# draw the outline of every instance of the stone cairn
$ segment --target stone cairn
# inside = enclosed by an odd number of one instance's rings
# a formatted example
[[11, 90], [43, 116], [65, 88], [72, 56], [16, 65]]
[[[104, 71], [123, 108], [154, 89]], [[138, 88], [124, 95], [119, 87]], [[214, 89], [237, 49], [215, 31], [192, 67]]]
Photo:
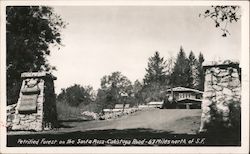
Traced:
[[55, 99], [54, 87], [54, 83], [55, 77], [49, 73], [45, 72], [30, 72], [26, 73], [22, 73], [21, 76], [22, 80], [22, 84], [20, 92], [18, 101], [15, 108], [14, 118], [11, 124], [11, 130], [25, 130], [38, 131], [47, 130], [51, 129], [56, 126], [57, 122], [57, 117]]
[[[200, 132], [204, 132], [207, 131], [207, 126], [217, 120], [219, 120], [213, 117], [213, 111], [215, 110], [220, 116], [222, 123], [226, 125], [225, 127], [230, 127], [232, 120], [230, 116], [231, 110], [236, 108], [240, 108], [241, 96], [241, 71], [237, 62], [226, 61], [219, 63], [212, 63], [204, 66], [205, 76], [204, 91], [202, 103], [202, 110], [201, 123]], [[241, 113], [236, 113], [239, 114]]]

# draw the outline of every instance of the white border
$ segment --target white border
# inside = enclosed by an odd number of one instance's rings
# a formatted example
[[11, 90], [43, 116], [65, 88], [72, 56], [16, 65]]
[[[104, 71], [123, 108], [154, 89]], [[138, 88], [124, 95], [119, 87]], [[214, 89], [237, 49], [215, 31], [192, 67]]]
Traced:
[[0, 26], [1, 30], [0, 55], [0, 77], [1, 81], [0, 98], [1, 105], [0, 106], [1, 112], [0, 117], [1, 115], [1, 126], [6, 120], [6, 65], [5, 67], [6, 61], [6, 39], [5, 41], [6, 35], [5, 7], [8, 5], [33, 5], [66, 6], [74, 6], [78, 5], [91, 6], [125, 6], [160, 6], [158, 5], [167, 6], [178, 6], [183, 6], [220, 5], [240, 5], [242, 9], [242, 17], [241, 21], [242, 25], [242, 47], [241, 56], [242, 78], [242, 115], [241, 119], [242, 127], [242, 143], [241, 147], [195, 147], [36, 147], [32, 148], [22, 147], [6, 147], [6, 130], [2, 125], [0, 131], [0, 140], [1, 146], [0, 153], [248, 153], [249, 151], [249, 2], [247, 1], [141, 1], [106, 1], [102, 0], [88, 1], [41, 1], [36, 0], [32, 1], [14, 1], [0, 0], [0, 15], [1, 19]]

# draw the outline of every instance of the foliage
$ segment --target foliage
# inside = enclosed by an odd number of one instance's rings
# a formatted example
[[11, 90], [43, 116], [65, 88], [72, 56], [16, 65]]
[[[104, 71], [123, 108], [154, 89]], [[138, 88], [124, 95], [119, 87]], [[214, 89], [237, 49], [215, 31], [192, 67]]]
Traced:
[[103, 109], [104, 108], [114, 108], [115, 104], [121, 103], [120, 104], [128, 102], [133, 93], [133, 88], [130, 80], [125, 76], [120, 73], [122, 72], [114, 72], [110, 74], [112, 75], [105, 75], [101, 80], [101, 89], [98, 90], [96, 102], [98, 103], [99, 108]]
[[198, 68], [197, 66], [198, 72], [198, 76], [197, 81], [198, 79], [197, 83], [198, 81], [198, 88], [196, 89], [203, 91], [204, 89], [205, 76], [204, 72], [205, 73], [203, 69], [203, 66], [202, 65], [205, 60], [203, 55], [200, 51], [198, 58]]
[[237, 22], [240, 18], [241, 16], [239, 12], [240, 8], [240, 6], [211, 6], [211, 8], [206, 10], [202, 15], [206, 18], [208, 17], [208, 18], [212, 19], [215, 23], [215, 27], [221, 29], [223, 33], [222, 36], [225, 37], [229, 34], [230, 36], [230, 33], [228, 29], [228, 24], [230, 23]]
[[82, 116], [81, 115], [81, 111], [79, 107], [71, 106], [67, 103], [62, 101], [57, 101], [56, 104], [56, 108], [57, 112], [58, 120], [81, 120]]
[[120, 73], [122, 72], [113, 72], [112, 74], [107, 76], [105, 75], [101, 80], [101, 88], [104, 90], [114, 90], [114, 91], [117, 95], [115, 96], [120, 97], [121, 95], [122, 94], [131, 95], [132, 89], [131, 81], [125, 76]]
[[103, 109], [107, 108], [111, 109], [114, 108], [114, 107], [117, 102], [117, 99], [116, 101], [115, 96], [112, 96], [116, 94], [114, 94], [112, 95], [112, 92], [110, 91], [99, 89], [98, 88], [97, 97], [95, 102], [97, 105], [97, 109], [100, 113]]
[[11, 104], [16, 103], [21, 84], [20, 76], [22, 72], [31, 71], [39, 71], [44, 70], [48, 71], [56, 68], [50, 66], [46, 57], [50, 55], [50, 51], [49, 47], [52, 45], [59, 47], [61, 46], [61, 29], [66, 27], [66, 25], [59, 15], [55, 14], [54, 10], [50, 7], [44, 6], [18, 6], [12, 7], [8, 6], [6, 9], [6, 28], [7, 56], [7, 104]]
[[165, 57], [161, 57], [159, 52], [157, 51], [156, 51], [153, 56], [148, 59], [148, 66], [146, 69], [146, 75], [145, 75], [143, 80], [144, 82], [144, 84], [141, 90], [141, 98], [144, 103], [146, 103], [152, 101], [161, 101], [162, 99], [161, 92], [165, 89], [167, 89], [167, 84], [169, 83], [169, 79], [171, 70], [170, 65], [170, 61], [167, 61], [163, 58]]
[[[141, 103], [147, 103], [151, 101], [161, 101], [166, 98], [165, 92], [168, 88], [180, 86], [203, 90], [202, 88], [204, 83], [203, 76], [202, 64], [204, 60], [204, 56], [200, 53], [198, 61], [193, 53], [192, 50], [187, 58], [183, 48], [181, 46], [178, 54], [175, 63], [172, 57], [165, 61], [164, 58], [160, 57], [160, 53], [156, 51], [153, 56], [149, 58], [148, 64], [148, 68], [146, 68], [146, 74], [144, 78], [144, 83], [141, 89], [138, 94], [142, 97], [139, 99]], [[139, 96], [136, 93], [135, 96]]]
[[229, 112], [228, 119], [226, 122], [224, 117], [223, 119], [223, 113], [216, 107], [216, 103], [214, 101], [210, 106], [211, 110], [210, 111], [211, 117], [211, 121], [210, 123], [206, 125], [207, 130], [207, 134], [212, 136], [216, 136], [217, 139], [224, 138], [234, 139], [238, 142], [240, 141], [241, 127], [241, 111], [240, 102], [236, 101], [230, 101], [232, 102], [227, 102], [229, 106]]
[[146, 74], [144, 78], [144, 84], [147, 85], [148, 85], [153, 82], [164, 84], [165, 84], [167, 78], [166, 77], [166, 60], [165, 62], [164, 57], [160, 57], [160, 55], [158, 51], [156, 51], [154, 55], [155, 56], [150, 57], [148, 63], [148, 68], [146, 68]]
[[189, 83], [188, 87], [196, 89], [198, 85], [197, 80], [198, 71], [197, 68], [197, 61], [193, 52], [191, 51], [188, 58], [188, 62], [190, 70], [189, 72], [188, 85]]
[[190, 76], [191, 70], [189, 66], [189, 61], [182, 47], [180, 47], [180, 50], [177, 56], [177, 57], [173, 71], [172, 75], [171, 76], [171, 81], [174, 86], [177, 86], [190, 87], [190, 83], [189, 85], [190, 80]]
[[141, 95], [143, 102], [144, 103], [148, 103], [152, 101], [162, 101], [166, 95], [165, 95], [164, 91], [169, 88], [169, 86], [165, 86], [160, 84], [161, 83], [153, 82], [149, 85], [144, 85], [142, 91], [141, 90]]
[[181, 47], [176, 60], [170, 80], [173, 87], [181, 86], [183, 87], [187, 87], [195, 89], [203, 90], [204, 84], [204, 76], [202, 64], [204, 62], [204, 58], [202, 54], [200, 52], [197, 60], [193, 52], [191, 51], [189, 54], [188, 58], [187, 58], [183, 48]]
[[59, 101], [66, 102], [68, 105], [73, 106], [79, 106], [81, 104], [87, 105], [93, 102], [95, 98], [93, 90], [94, 89], [90, 86], [83, 87], [79, 85], [75, 84], [75, 85], [69, 87], [65, 89], [62, 89], [62, 92], [58, 95], [57, 100]]
[[143, 87], [142, 83], [138, 80], [136, 80], [133, 85], [133, 89], [134, 99], [136, 105], [142, 104], [143, 101], [142, 96], [142, 91]]
[[240, 134], [241, 128], [241, 102], [233, 102], [229, 104], [229, 108], [230, 112], [229, 113], [229, 117], [231, 124], [231, 126], [230, 126], [233, 132], [238, 132], [236, 133]]
[[109, 93], [107, 93], [109, 92], [101, 89], [98, 89], [97, 94], [97, 95], [96, 99], [94, 103], [96, 104], [96, 112], [100, 113], [105, 108], [113, 108], [115, 103], [115, 100], [112, 100], [112, 97], [108, 96]]

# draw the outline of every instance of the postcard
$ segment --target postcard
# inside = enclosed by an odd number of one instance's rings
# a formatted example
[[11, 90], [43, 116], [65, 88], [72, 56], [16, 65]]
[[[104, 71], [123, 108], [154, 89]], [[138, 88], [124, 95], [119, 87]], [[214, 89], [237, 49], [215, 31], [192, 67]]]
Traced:
[[1, 153], [8, 153], [230, 153], [249, 153], [249, 147], [249, 1], [71, 1], [14, 1], [2, 0], [1, 5], [1, 134]]

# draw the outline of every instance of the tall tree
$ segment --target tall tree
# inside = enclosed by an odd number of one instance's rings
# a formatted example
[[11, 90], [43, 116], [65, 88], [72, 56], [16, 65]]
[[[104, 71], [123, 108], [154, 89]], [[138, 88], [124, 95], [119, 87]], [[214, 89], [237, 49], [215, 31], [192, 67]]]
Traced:
[[198, 77], [199, 79], [198, 74], [199, 74], [198, 69], [198, 63], [197, 59], [196, 59], [194, 54], [192, 50], [189, 55], [189, 59], [188, 57], [190, 70], [189, 85], [190, 83], [189, 87], [191, 88], [198, 89], [199, 82], [198, 79], [199, 81]]
[[171, 72], [171, 71], [167, 66], [167, 61], [163, 58], [165, 57], [161, 57], [158, 51], [156, 51], [153, 56], [149, 58], [148, 65], [146, 69], [146, 75], [145, 75], [143, 80], [144, 82], [141, 95], [144, 102], [154, 101], [158, 101], [162, 100], [161, 95], [160, 96], [162, 90], [167, 88], [168, 80], [168, 74], [166, 74]]
[[21, 84], [20, 77], [20, 73], [28, 71], [39, 71], [44, 70], [48, 71], [54, 68], [49, 65], [48, 61], [46, 57], [50, 54], [50, 45], [60, 47], [61, 43], [61, 29], [65, 28], [66, 24], [61, 18], [61, 17], [54, 12], [53, 8], [45, 6], [8, 6], [6, 9], [6, 28], [7, 56], [7, 104], [11, 104], [16, 103]]
[[158, 51], [156, 51], [154, 55], [155, 56], [150, 57], [149, 60], [148, 64], [148, 68], [146, 68], [146, 74], [144, 78], [144, 84], [147, 85], [148, 85], [155, 82], [156, 83], [165, 84], [167, 78], [166, 77], [166, 60], [165, 62], [164, 57], [160, 57], [160, 55]]
[[205, 60], [203, 54], [201, 53], [199, 53], [198, 60], [198, 65], [197, 70], [198, 68], [198, 89], [202, 91], [204, 90], [204, 86], [205, 76], [204, 72], [205, 73], [203, 69], [203, 66], [202, 65]]
[[180, 47], [180, 50], [177, 56], [177, 57], [173, 71], [172, 75], [171, 76], [171, 81], [173, 85], [173, 86], [177, 86], [190, 87], [190, 72], [189, 61], [182, 47]]

